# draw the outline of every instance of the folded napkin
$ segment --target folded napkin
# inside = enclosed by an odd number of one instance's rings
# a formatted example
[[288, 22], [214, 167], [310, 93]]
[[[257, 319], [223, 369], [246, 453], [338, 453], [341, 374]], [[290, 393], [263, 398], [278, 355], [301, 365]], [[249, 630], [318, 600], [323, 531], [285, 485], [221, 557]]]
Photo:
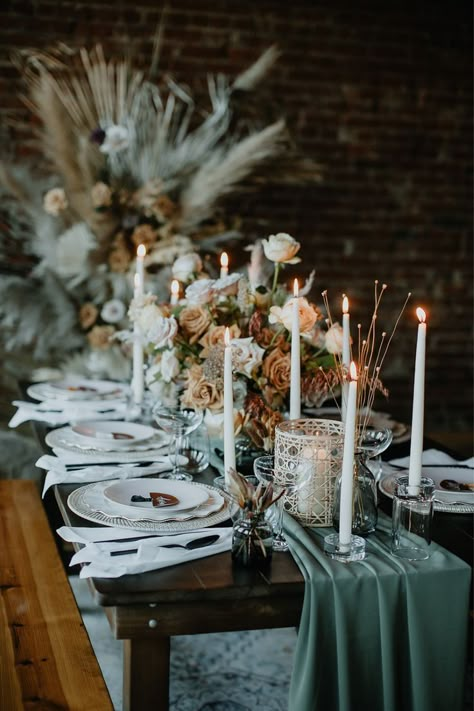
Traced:
[[[160, 460], [163, 456], [163, 448], [168, 446], [166, 442], [152, 450], [145, 450], [109, 451], [101, 453], [95, 452], [77, 452], [68, 450], [61, 447], [53, 447], [53, 452], [61, 463], [70, 465], [107, 464], [120, 462], [120, 464], [124, 464], [136, 462], [154, 462]], [[183, 457], [180, 463], [186, 463], [187, 459]]]
[[[65, 541], [74, 543], [75, 542], [85, 544], [96, 542], [130, 540], [136, 538], [158, 537], [163, 534], [153, 533], [148, 534], [142, 531], [125, 528], [97, 526], [72, 527], [68, 526], [62, 526], [55, 532]], [[208, 530], [214, 532], [214, 529], [199, 529], [202, 530]]]
[[[440, 488], [440, 482], [445, 479], [451, 479], [463, 484], [474, 484], [474, 457], [461, 461], [456, 460], [444, 452], [434, 449], [430, 449], [423, 452], [422, 457], [422, 475], [428, 477], [434, 480], [436, 491], [436, 500], [449, 503], [454, 500], [469, 503], [474, 503], [474, 491], [450, 491]], [[410, 456], [391, 460], [388, 465], [392, 465], [395, 469], [402, 468], [409, 468]]]
[[12, 429], [29, 420], [42, 421], [53, 426], [57, 426], [92, 419], [96, 420], [103, 419], [123, 419], [127, 412], [127, 403], [122, 400], [94, 402], [89, 401], [83, 402], [66, 403], [65, 401], [53, 401], [49, 400], [39, 404], [22, 401], [14, 401], [13, 404], [18, 408], [8, 424]]
[[43, 489], [42, 498], [51, 486], [62, 483], [87, 483], [112, 479], [122, 479], [135, 478], [148, 475], [160, 473], [172, 469], [172, 465], [169, 457], [164, 455], [153, 461], [149, 466], [143, 467], [134, 467], [132, 462], [131, 464], [109, 466], [105, 465], [89, 466], [74, 471], [68, 470], [60, 460], [54, 457], [48, 455], [44, 455], [36, 462], [36, 466], [48, 470], [46, 476]]
[[[163, 536], [158, 539], [143, 539], [137, 546], [137, 553], [126, 554], [119, 557], [111, 556], [111, 550], [117, 550], [117, 543], [114, 547], [98, 543], [90, 543], [73, 556], [70, 565], [87, 561], [89, 565], [83, 566], [80, 573], [81, 578], [95, 577], [108, 578], [114, 578], [129, 574], [135, 574], [163, 568], [210, 556], [230, 550], [232, 542], [232, 528], [202, 529], [184, 534], [171, 536]], [[216, 543], [205, 547], [192, 550], [188, 550], [181, 548], [167, 548], [159, 547], [169, 543], [178, 543], [184, 546], [188, 541], [207, 536], [211, 533], [219, 534], [219, 538]], [[134, 548], [133, 542], [126, 547]]]

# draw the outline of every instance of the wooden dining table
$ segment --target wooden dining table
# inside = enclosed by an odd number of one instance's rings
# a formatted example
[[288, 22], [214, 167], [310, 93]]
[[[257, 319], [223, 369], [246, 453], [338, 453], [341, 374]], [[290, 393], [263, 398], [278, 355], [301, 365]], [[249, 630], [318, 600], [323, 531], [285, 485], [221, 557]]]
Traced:
[[[123, 681], [123, 710], [128, 711], [166, 711], [169, 707], [170, 638], [178, 635], [299, 626], [305, 590], [305, 581], [290, 553], [275, 553], [270, 568], [263, 570], [239, 567], [233, 564], [230, 554], [226, 552], [160, 570], [114, 578], [87, 578], [93, 600], [105, 611], [113, 636], [124, 642]], [[472, 565], [473, 561], [473, 516], [469, 514], [455, 514], [435, 512], [432, 538]], [[61, 522], [74, 527], [94, 525], [73, 513], [67, 505], [68, 496], [78, 484], [61, 484], [53, 488]], [[409, 443], [393, 444], [385, 455], [388, 459], [408, 455]], [[212, 485], [216, 472], [210, 468], [194, 479]], [[43, 424], [37, 423], [35, 427], [40, 442], [47, 451], [44, 439], [47, 430]], [[391, 513], [391, 501], [382, 495], [380, 505], [387, 513]], [[426, 448], [434, 445], [426, 441]], [[229, 520], [220, 525], [231, 525]]]

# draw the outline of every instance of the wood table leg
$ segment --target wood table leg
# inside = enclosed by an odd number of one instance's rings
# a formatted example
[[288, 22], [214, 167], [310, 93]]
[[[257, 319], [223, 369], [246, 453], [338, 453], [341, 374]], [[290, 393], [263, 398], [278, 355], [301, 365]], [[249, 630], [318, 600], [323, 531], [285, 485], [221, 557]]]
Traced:
[[123, 711], [168, 711], [169, 705], [170, 637], [157, 637], [152, 639], [134, 639], [124, 640]]

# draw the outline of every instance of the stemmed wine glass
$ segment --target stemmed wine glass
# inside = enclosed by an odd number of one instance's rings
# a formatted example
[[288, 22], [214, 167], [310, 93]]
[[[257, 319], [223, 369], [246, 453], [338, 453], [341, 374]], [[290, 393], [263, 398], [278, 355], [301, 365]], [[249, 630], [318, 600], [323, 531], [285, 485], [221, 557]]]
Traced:
[[167, 433], [171, 435], [169, 450], [170, 459], [173, 464], [173, 469], [171, 473], [161, 475], [162, 478], [181, 480], [192, 480], [192, 476], [181, 469], [180, 466], [181, 454], [183, 446], [183, 438], [195, 430], [201, 423], [203, 419], [203, 411], [189, 408], [179, 408], [167, 407], [158, 403], [152, 408], [153, 416], [158, 425]]
[[377, 429], [368, 427], [362, 431], [358, 446], [360, 450], [365, 453], [367, 459], [366, 463], [373, 475], [376, 482], [378, 482], [382, 473], [382, 466], [381, 455], [391, 444], [393, 437], [392, 429], [386, 428]]
[[275, 475], [275, 459], [273, 455], [263, 455], [255, 459], [253, 463], [254, 474], [259, 482], [266, 485], [271, 484], [275, 495], [279, 495], [283, 491], [283, 495], [269, 508], [269, 517], [271, 521], [274, 535], [272, 547], [275, 551], [288, 551], [288, 544], [282, 532], [284, 504], [284, 499], [285, 493], [291, 495], [303, 487], [309, 481], [312, 470], [310, 461], [301, 460], [295, 464], [294, 481], [282, 483], [278, 481]]

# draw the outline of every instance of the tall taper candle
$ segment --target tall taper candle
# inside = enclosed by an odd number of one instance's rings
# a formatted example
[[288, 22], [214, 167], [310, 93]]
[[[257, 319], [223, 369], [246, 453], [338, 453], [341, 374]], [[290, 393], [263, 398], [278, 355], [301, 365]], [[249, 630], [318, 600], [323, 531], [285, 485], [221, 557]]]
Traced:
[[176, 305], [178, 304], [180, 287], [179, 282], [177, 279], [173, 279], [171, 283], [171, 290], [170, 305]]
[[[424, 402], [426, 335], [427, 328], [426, 319], [426, 314], [422, 308], [417, 308], [416, 313], [420, 322], [418, 326], [416, 351], [412, 413], [411, 438], [409, 470], [409, 494], [410, 492], [410, 487], [419, 487], [421, 479], [424, 424]], [[410, 493], [416, 493], [415, 490]]]
[[301, 415], [301, 389], [300, 366], [300, 327], [299, 304], [299, 300], [298, 296], [299, 292], [298, 282], [296, 278], [294, 281], [294, 293], [292, 317], [291, 359], [290, 382], [290, 420], [299, 419]]
[[351, 379], [349, 383], [344, 440], [342, 472], [340, 496], [339, 537], [339, 543], [341, 550], [348, 549], [351, 543], [353, 499], [353, 477], [356, 418], [357, 392], [357, 372], [355, 364], [351, 362], [350, 367], [350, 375]]
[[146, 253], [146, 249], [145, 245], [141, 244], [137, 247], [136, 266], [135, 291], [135, 295], [142, 296], [144, 291], [144, 260]]
[[[143, 369], [144, 361], [141, 329], [135, 317], [134, 325], [133, 342], [133, 362], [132, 385], [132, 390], [133, 400], [135, 404], [141, 404], [143, 399], [144, 387], [144, 373]], [[143, 282], [140, 282], [140, 275], [136, 271], [134, 279], [134, 298], [137, 302], [143, 297]], [[137, 303], [136, 308], [137, 311]]]
[[229, 469], [236, 469], [235, 439], [234, 430], [233, 395], [232, 351], [230, 340], [230, 329], [226, 327], [224, 340], [225, 344], [224, 357], [224, 460], [224, 473], [225, 483], [229, 484]]
[[[344, 370], [348, 372], [351, 360], [350, 333], [350, 325], [349, 302], [347, 296], [343, 295], [342, 309], [343, 313], [342, 318], [343, 337], [342, 348], [342, 363]], [[342, 396], [341, 400], [342, 412], [342, 421], [345, 422], [346, 416], [349, 382], [344, 381], [342, 388]]]
[[220, 260], [220, 278], [222, 278], [228, 275], [228, 270], [229, 260], [228, 255], [226, 252], [222, 252]]

